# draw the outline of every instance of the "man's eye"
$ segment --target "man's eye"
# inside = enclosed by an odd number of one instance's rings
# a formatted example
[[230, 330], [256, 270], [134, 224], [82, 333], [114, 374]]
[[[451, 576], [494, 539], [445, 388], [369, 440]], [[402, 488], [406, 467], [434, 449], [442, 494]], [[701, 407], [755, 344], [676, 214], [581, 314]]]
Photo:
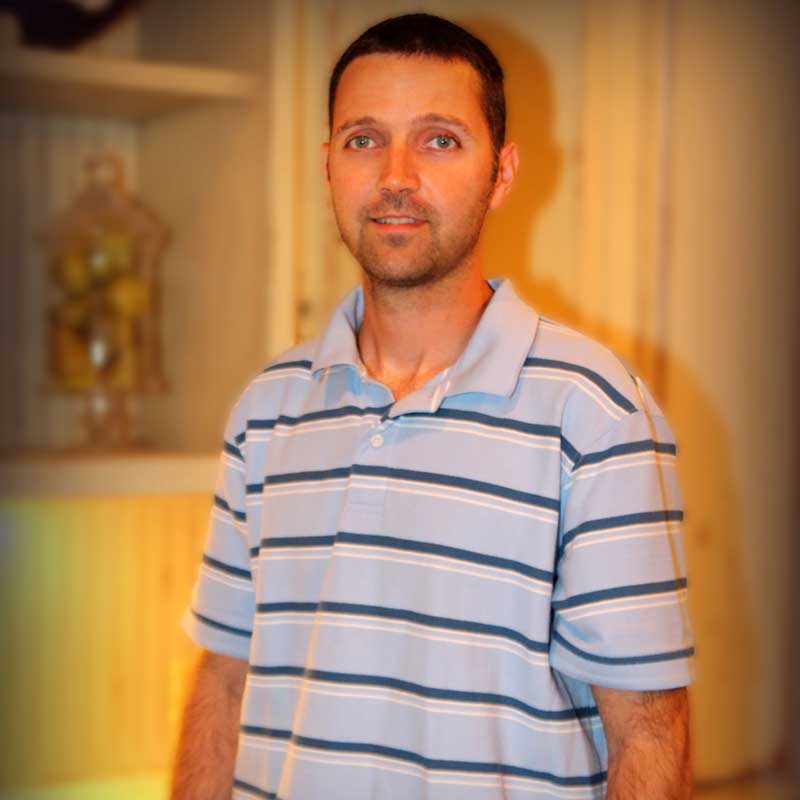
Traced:
[[432, 144], [434, 149], [444, 150], [449, 149], [454, 149], [458, 145], [457, 141], [454, 137], [447, 135], [438, 135], [429, 140], [429, 144]]
[[364, 135], [360, 135], [354, 137], [347, 142], [346, 146], [352, 149], [367, 149], [373, 141], [371, 137]]

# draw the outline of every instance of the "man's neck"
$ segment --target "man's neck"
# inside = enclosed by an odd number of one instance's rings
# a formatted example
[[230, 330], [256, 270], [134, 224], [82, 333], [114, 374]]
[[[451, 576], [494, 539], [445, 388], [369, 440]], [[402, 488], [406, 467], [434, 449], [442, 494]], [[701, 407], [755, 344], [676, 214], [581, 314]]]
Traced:
[[466, 272], [454, 271], [436, 283], [415, 287], [389, 287], [364, 277], [364, 316], [358, 335], [358, 344], [362, 359], [371, 376], [391, 388], [396, 398], [413, 390], [456, 361], [466, 346], [493, 292], [476, 267]]

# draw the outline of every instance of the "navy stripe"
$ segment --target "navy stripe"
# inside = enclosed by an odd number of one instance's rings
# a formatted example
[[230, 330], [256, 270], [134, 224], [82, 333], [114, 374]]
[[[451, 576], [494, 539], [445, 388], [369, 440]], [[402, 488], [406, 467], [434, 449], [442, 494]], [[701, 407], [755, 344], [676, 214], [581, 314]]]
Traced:
[[234, 438], [236, 445], [240, 445], [244, 443], [246, 440], [246, 431], [236, 435]]
[[251, 631], [230, 626], [200, 614], [192, 608], [191, 611], [196, 618], [207, 625], [223, 631], [248, 638], [252, 637]]
[[396, 689], [423, 697], [450, 701], [480, 703], [513, 708], [537, 719], [557, 721], [592, 718], [598, 716], [598, 710], [595, 706], [551, 710], [536, 708], [516, 698], [494, 693], [441, 689], [390, 677], [325, 671], [321, 670], [306, 670], [302, 667], [288, 666], [251, 666], [249, 672], [254, 675], [293, 676], [345, 685], [368, 686]]
[[333, 544], [335, 536], [331, 535], [323, 535], [319, 536], [274, 537], [272, 537], [261, 540], [261, 548], [265, 549], [287, 547], [299, 547], [328, 546]]
[[573, 653], [587, 660], [608, 665], [633, 665], [668, 661], [688, 658], [694, 654], [694, 647], [661, 653], [638, 656], [622, 657], [608, 657], [595, 655], [587, 652], [577, 647], [568, 641], [560, 634], [554, 630], [552, 635], [554, 640]]
[[551, 583], [553, 579], [553, 573], [513, 560], [453, 547], [426, 542], [388, 536], [340, 532], [335, 536], [338, 540], [357, 545], [371, 545], [412, 552], [428, 553], [466, 562], [509, 570], [531, 578]]
[[282, 729], [275, 729], [252, 725], [242, 724], [240, 727], [241, 732], [246, 734], [267, 736], [267, 737], [285, 740], [288, 740], [292, 738], [292, 733], [290, 730]]
[[262, 374], [282, 369], [295, 368], [303, 368], [310, 371], [312, 364], [312, 362], [308, 360], [298, 360], [294, 361], [283, 362], [268, 366], [262, 370]]
[[687, 588], [687, 578], [679, 578], [679, 579], [635, 585], [624, 586], [589, 592], [570, 597], [563, 600], [551, 602], [552, 608], [557, 611], [564, 609], [572, 608], [599, 601], [629, 597], [639, 597], [671, 591], [678, 591]]
[[278, 796], [275, 792], [266, 791], [255, 786], [247, 783], [238, 779], [234, 779], [233, 786], [244, 791], [254, 794], [267, 800], [278, 800]]
[[566, 437], [562, 435], [561, 438], [561, 444], [562, 450], [570, 461], [573, 463], [573, 470], [575, 465], [581, 457], [581, 453], [569, 442]]
[[525, 492], [494, 484], [450, 475], [405, 469], [398, 469], [389, 467], [354, 464], [352, 470], [354, 475], [363, 475], [396, 479], [403, 479], [438, 485], [465, 489], [552, 510], [558, 511], [560, 506], [559, 500], [545, 497], [541, 495]]
[[203, 562], [210, 566], [232, 575], [245, 578], [251, 579], [251, 571], [243, 569], [230, 565], [204, 554], [202, 558]]
[[561, 434], [559, 426], [534, 423], [530, 423], [508, 418], [500, 418], [477, 412], [440, 407], [437, 412], [411, 412], [403, 415], [404, 418], [441, 418], [472, 422], [495, 428], [510, 430], [517, 432], [539, 436], [558, 439]]
[[585, 454], [575, 466], [574, 471], [591, 464], [596, 464], [620, 455], [625, 455], [633, 453], [648, 452], [662, 453], [676, 456], [676, 444], [667, 442], [659, 442], [650, 439], [616, 445], [602, 451]]
[[591, 520], [585, 522], [565, 533], [559, 549], [563, 551], [570, 542], [578, 536], [588, 532], [621, 527], [627, 527], [656, 522], [681, 521], [684, 515], [682, 510], [677, 509], [673, 510], [662, 510], [651, 512], [642, 512]]
[[248, 419], [246, 425], [246, 430], [271, 430], [274, 428], [276, 420], [274, 419]]
[[[401, 416], [406, 417], [435, 419], [440, 418], [472, 422], [495, 428], [544, 437], [558, 439], [561, 434], [559, 426], [524, 422], [519, 420], [500, 418], [481, 413], [440, 407], [437, 412], [411, 412]], [[351, 405], [311, 412], [295, 417], [284, 415], [269, 419], [250, 419], [247, 423], [247, 428], [261, 430], [271, 430], [278, 425], [295, 426], [310, 422], [326, 419], [344, 418], [351, 416], [362, 417], [366, 415], [377, 415], [383, 417], [392, 408], [392, 404], [378, 407], [362, 407]]]
[[633, 413], [637, 410], [635, 405], [598, 373], [583, 366], [558, 360], [530, 357], [524, 363], [524, 367], [541, 367], [559, 369], [576, 373], [588, 379], [597, 386], [619, 407], [629, 413]]
[[[292, 741], [298, 745], [326, 751], [371, 754], [386, 756], [399, 760], [414, 763], [430, 770], [458, 771], [486, 775], [500, 774], [546, 781], [559, 786], [592, 786], [604, 783], [608, 775], [605, 771], [586, 776], [561, 776], [546, 772], [497, 762], [477, 762], [430, 758], [408, 750], [371, 743], [347, 742], [334, 741], [296, 735], [292, 735]], [[247, 726], [248, 733], [270, 736], [270, 729], [260, 729], [255, 726]]]
[[520, 632], [501, 626], [430, 615], [405, 609], [398, 609], [372, 605], [323, 601], [318, 604], [313, 602], [293, 602], [259, 603], [256, 610], [260, 613], [271, 613], [291, 611], [311, 613], [318, 611], [345, 614], [356, 614], [380, 618], [409, 621], [435, 628], [492, 635], [510, 639], [535, 652], [548, 652], [547, 644], [530, 639]]
[[247, 421], [247, 428], [257, 430], [272, 430], [278, 425], [292, 427], [307, 423], [321, 420], [351, 417], [363, 417], [367, 415], [373, 415], [380, 416], [390, 409], [391, 405], [376, 407], [361, 407], [353, 405], [325, 409], [307, 413], [296, 417], [285, 415], [280, 415], [276, 418], [264, 419], [251, 419]]
[[246, 521], [246, 513], [241, 511], [237, 511], [230, 506], [225, 499], [215, 494], [214, 497], [214, 503], [218, 508], [231, 514], [236, 519], [242, 521]]
[[[393, 479], [405, 479], [435, 485], [460, 488], [551, 510], [558, 511], [560, 506], [558, 499], [548, 498], [543, 496], [485, 482], [448, 475], [428, 472], [369, 465], [354, 464], [348, 467], [268, 475], [265, 479], [265, 485], [275, 485], [306, 481], [347, 478], [353, 475], [360, 475]], [[263, 488], [263, 484], [247, 484], [247, 494], [258, 493]]]
[[[265, 476], [264, 484], [269, 485], [277, 485], [297, 482], [347, 478], [352, 474], [353, 468], [349, 467], [342, 467], [323, 470], [304, 471], [292, 473], [275, 474]], [[248, 492], [258, 489], [263, 488], [263, 484], [254, 484], [247, 487]]]
[[237, 446], [226, 441], [224, 441], [223, 448], [224, 452], [232, 455], [238, 458], [239, 460], [244, 461], [243, 455]]
[[327, 419], [333, 419], [342, 417], [353, 416], [362, 417], [369, 414], [380, 416], [392, 407], [388, 405], [377, 407], [362, 407], [350, 405], [348, 406], [340, 407], [309, 412], [298, 417], [292, 417], [284, 415], [280, 415], [276, 420], [276, 424], [291, 426], [303, 423]]

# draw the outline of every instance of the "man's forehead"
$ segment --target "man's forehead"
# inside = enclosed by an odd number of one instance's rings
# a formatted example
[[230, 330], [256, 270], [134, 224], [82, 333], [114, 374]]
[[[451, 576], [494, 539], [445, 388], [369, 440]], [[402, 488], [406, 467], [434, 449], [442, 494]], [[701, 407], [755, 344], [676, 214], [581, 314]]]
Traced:
[[464, 119], [469, 126], [482, 117], [480, 77], [471, 64], [461, 59], [447, 60], [430, 56], [418, 55], [382, 54], [360, 56], [352, 61], [343, 72], [336, 94], [334, 109], [334, 131], [346, 120], [362, 117], [384, 118], [397, 117], [409, 117], [420, 118], [426, 115], [449, 115]]

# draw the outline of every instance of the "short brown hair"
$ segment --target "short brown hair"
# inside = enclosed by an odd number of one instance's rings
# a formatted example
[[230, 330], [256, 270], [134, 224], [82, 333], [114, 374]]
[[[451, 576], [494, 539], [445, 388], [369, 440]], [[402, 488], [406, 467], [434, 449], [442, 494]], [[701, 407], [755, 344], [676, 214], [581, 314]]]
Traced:
[[505, 140], [506, 114], [503, 71], [496, 57], [485, 43], [455, 23], [430, 14], [416, 13], [390, 18], [373, 25], [352, 42], [340, 57], [331, 74], [328, 99], [329, 128], [332, 128], [334, 103], [339, 82], [346, 67], [358, 57], [377, 53], [428, 56], [448, 61], [463, 60], [470, 64], [480, 76], [482, 91], [482, 108], [489, 128], [496, 161]]

